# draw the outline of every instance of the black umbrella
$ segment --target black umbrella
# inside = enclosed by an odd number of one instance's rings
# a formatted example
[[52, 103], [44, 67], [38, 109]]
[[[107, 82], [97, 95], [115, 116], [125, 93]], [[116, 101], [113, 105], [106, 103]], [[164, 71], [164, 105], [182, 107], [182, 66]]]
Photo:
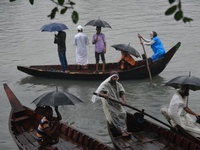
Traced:
[[172, 79], [165, 84], [165, 86], [170, 86], [176, 88], [174, 89], [180, 88], [180, 85], [187, 85], [189, 89], [194, 91], [199, 90], [200, 90], [200, 78], [192, 76], [188, 75], [190, 76], [179, 76]]
[[93, 20], [92, 20], [85, 24], [85, 26], [89, 25], [92, 26], [96, 26], [103, 27], [112, 28], [106, 21], [99, 19], [95, 19]]
[[121, 51], [125, 51], [132, 55], [136, 57], [140, 57], [140, 55], [138, 51], [136, 50], [131, 46], [129, 45], [131, 44], [126, 45], [128, 44], [117, 44], [110, 46], [114, 48], [117, 50]]
[[[180, 88], [181, 85], [186, 85], [189, 89], [194, 91], [199, 90], [200, 90], [200, 78], [192, 76], [191, 77], [189, 73], [189, 76], [179, 76], [172, 79], [165, 84], [165, 86], [170, 86], [176, 88], [174, 89]], [[188, 105], [188, 96], [187, 98], [187, 107]]]
[[82, 103], [84, 102], [79, 99], [79, 98], [68, 92], [62, 92], [57, 90], [55, 91], [54, 91], [42, 94], [42, 95], [35, 99], [32, 103], [36, 104], [36, 106], [53, 106], [53, 107], [61, 105], [74, 105], [78, 103]]

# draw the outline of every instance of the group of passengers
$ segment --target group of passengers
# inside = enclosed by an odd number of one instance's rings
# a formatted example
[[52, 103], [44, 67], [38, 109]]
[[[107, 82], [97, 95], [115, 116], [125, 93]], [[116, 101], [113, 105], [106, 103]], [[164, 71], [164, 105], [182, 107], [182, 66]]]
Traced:
[[[74, 36], [74, 38], [73, 42], [76, 47], [76, 54], [77, 70], [84, 69], [88, 69], [88, 60], [87, 45], [89, 44], [89, 40], [86, 34], [83, 33], [83, 26], [79, 25], [77, 28], [78, 33]], [[94, 73], [99, 73], [99, 62], [101, 57], [102, 62], [103, 62], [102, 66], [102, 70], [103, 74], [105, 71], [105, 67], [106, 63], [105, 59], [106, 47], [106, 39], [105, 35], [101, 31], [101, 27], [96, 26], [96, 33], [93, 35], [92, 42], [95, 46], [95, 55], [96, 65]], [[143, 44], [151, 47], [154, 53], [151, 58], [152, 62], [153, 62], [160, 58], [165, 54], [165, 50], [163, 45], [160, 39], [155, 31], [150, 32], [150, 39], [145, 38], [139, 34], [138, 33], [138, 37], [143, 40], [141, 40], [141, 44]], [[69, 73], [70, 71], [68, 67], [68, 65], [65, 52], [66, 52], [66, 47], [65, 43], [66, 37], [66, 33], [63, 31], [59, 31], [57, 35], [55, 33], [55, 38], [54, 43], [58, 45], [58, 53], [62, 68], [63, 72]], [[121, 54], [122, 54], [121, 58], [119, 61], [119, 67], [123, 70], [129, 69], [135, 66], [135, 61], [133, 57], [127, 52], [123, 50], [122, 50]]]

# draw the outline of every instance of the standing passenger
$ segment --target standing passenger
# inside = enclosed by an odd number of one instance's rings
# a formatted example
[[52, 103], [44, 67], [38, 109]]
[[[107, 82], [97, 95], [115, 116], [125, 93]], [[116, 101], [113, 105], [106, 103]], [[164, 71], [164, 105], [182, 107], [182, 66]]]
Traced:
[[105, 68], [105, 55], [104, 55], [106, 52], [106, 39], [104, 34], [102, 33], [101, 32], [101, 27], [98, 27], [97, 25], [96, 30], [96, 34], [93, 35], [93, 39], [92, 44], [95, 44], [95, 53], [96, 65], [96, 69], [94, 73], [99, 73], [99, 61], [101, 55], [101, 59], [103, 63], [102, 71], [104, 74]]
[[87, 47], [86, 47], [89, 43], [88, 37], [83, 33], [83, 28], [80, 24], [77, 28], [78, 33], [75, 35], [74, 40], [74, 44], [76, 47], [76, 61], [78, 65], [77, 70], [81, 69], [82, 65], [84, 69], [87, 69], [88, 68], [87, 63], [88, 65], [88, 60]]
[[119, 76], [117, 72], [116, 71], [112, 71], [110, 74], [110, 78], [109, 76], [104, 82], [103, 81], [96, 91], [99, 95], [107, 99], [102, 100], [104, 113], [108, 122], [112, 125], [117, 129], [117, 133], [123, 136], [127, 136], [130, 134], [127, 130], [126, 119], [126, 112], [123, 106], [122, 105], [117, 103], [110, 100], [108, 99], [115, 99], [123, 104], [126, 104], [125, 90], [121, 83], [118, 82]]
[[67, 71], [68, 67], [67, 61], [66, 58], [66, 43], [65, 45], [66, 37], [66, 33], [63, 31], [59, 31], [57, 35], [55, 33], [55, 36], [54, 43], [58, 45], [58, 54], [59, 58], [62, 68], [63, 72], [69, 73], [68, 72], [70, 71]]

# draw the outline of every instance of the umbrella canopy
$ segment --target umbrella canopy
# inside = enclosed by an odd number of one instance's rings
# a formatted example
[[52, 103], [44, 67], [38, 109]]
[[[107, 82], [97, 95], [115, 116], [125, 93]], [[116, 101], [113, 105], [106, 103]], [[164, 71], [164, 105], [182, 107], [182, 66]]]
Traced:
[[180, 88], [180, 85], [187, 85], [189, 89], [194, 91], [199, 90], [200, 90], [200, 78], [192, 76], [188, 75], [190, 76], [179, 76], [172, 79], [165, 84], [165, 86], [169, 86], [173, 87], [177, 89], [178, 88]]
[[92, 20], [85, 24], [85, 26], [89, 25], [92, 26], [96, 26], [103, 27], [112, 28], [106, 21], [99, 19], [95, 19], [93, 20]]
[[128, 44], [117, 44], [110, 46], [114, 48], [117, 50], [121, 51], [125, 51], [134, 56], [138, 58], [139, 56], [140, 58], [140, 55], [138, 51], [136, 50], [131, 46], [129, 45], [131, 44], [126, 45]]
[[83, 103], [80, 99], [72, 94], [67, 92], [62, 92], [57, 90], [55, 91], [54, 91], [42, 94], [42, 95], [35, 99], [32, 103], [36, 104], [36, 106], [53, 106], [53, 107], [61, 105], [74, 105], [78, 103]]
[[45, 25], [41, 27], [41, 31], [44, 32], [42, 31], [50, 32], [61, 31], [69, 28], [64, 24], [62, 23], [51, 23], [46, 25]]

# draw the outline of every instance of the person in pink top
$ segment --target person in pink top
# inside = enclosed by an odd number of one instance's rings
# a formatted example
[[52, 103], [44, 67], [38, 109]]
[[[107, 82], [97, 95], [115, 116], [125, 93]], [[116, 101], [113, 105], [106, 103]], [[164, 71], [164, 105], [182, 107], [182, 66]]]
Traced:
[[101, 59], [103, 63], [102, 71], [104, 74], [105, 68], [105, 55], [104, 55], [106, 52], [106, 39], [104, 34], [102, 33], [101, 32], [101, 27], [98, 27], [97, 25], [96, 30], [96, 34], [93, 35], [92, 45], [93, 44], [95, 44], [95, 53], [96, 65], [96, 69], [94, 73], [99, 73], [99, 63], [100, 57], [101, 55]]

